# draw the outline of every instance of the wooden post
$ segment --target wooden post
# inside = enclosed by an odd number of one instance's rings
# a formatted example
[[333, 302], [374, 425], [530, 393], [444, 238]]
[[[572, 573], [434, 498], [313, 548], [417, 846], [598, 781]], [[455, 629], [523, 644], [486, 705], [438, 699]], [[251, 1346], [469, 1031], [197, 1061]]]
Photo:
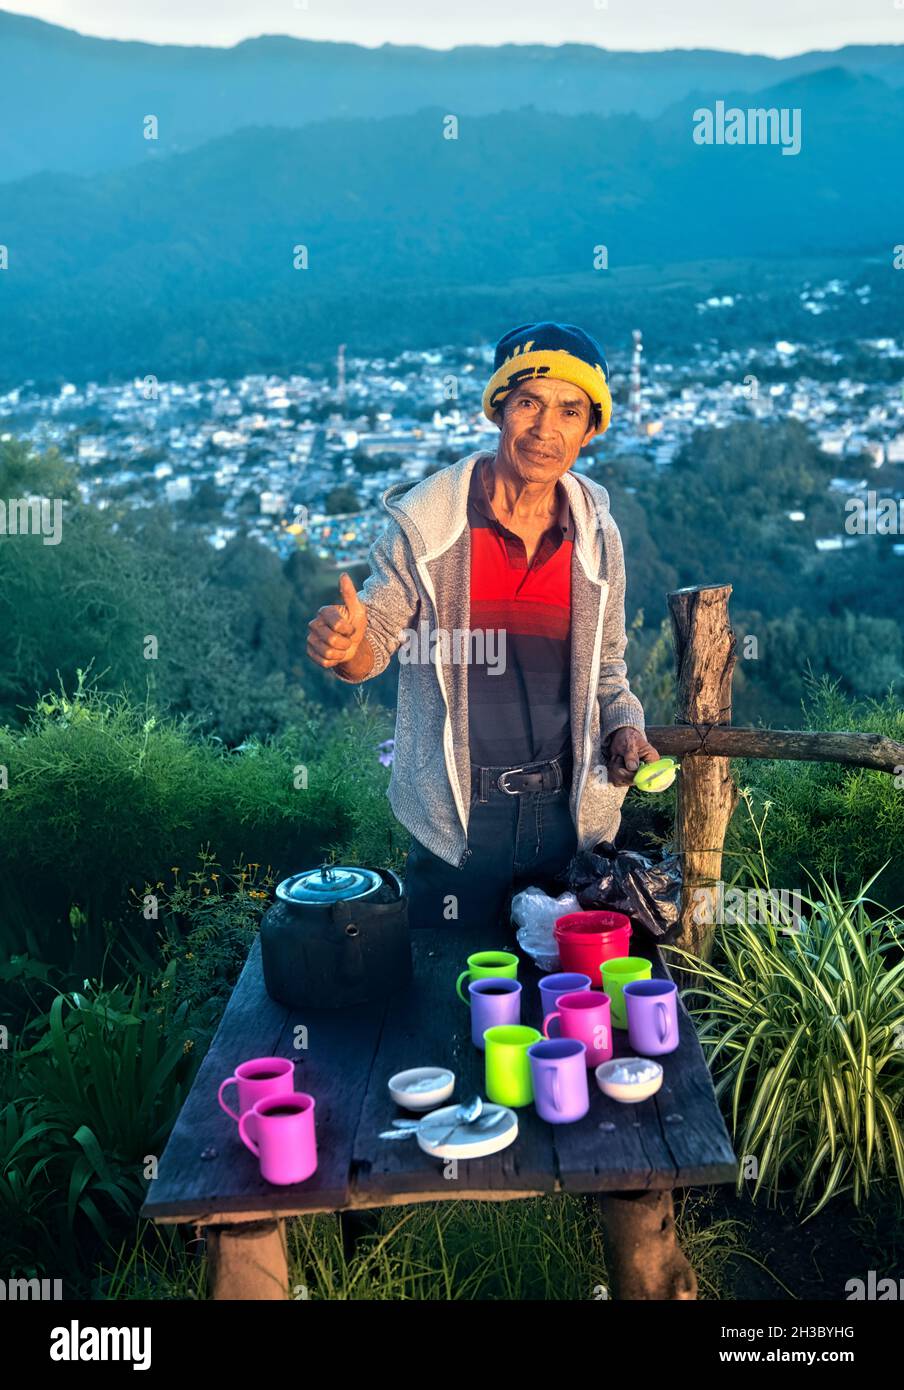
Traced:
[[[683, 872], [681, 927], [678, 944], [692, 953], [708, 959], [711, 952], [725, 833], [738, 799], [727, 757], [685, 758], [678, 782], [677, 837]], [[667, 595], [676, 651], [677, 673], [676, 723], [690, 726], [702, 733], [713, 726], [731, 724], [731, 687], [735, 658], [735, 638], [727, 615], [731, 585], [687, 587]]]
[[673, 1193], [667, 1189], [636, 1193], [622, 1192], [602, 1194], [598, 1200], [608, 1272], [614, 1297], [619, 1300], [695, 1300], [697, 1293], [697, 1276], [678, 1244], [675, 1227]]
[[213, 1300], [288, 1300], [288, 1271], [285, 1220], [266, 1220], [233, 1225], [221, 1224], [207, 1226], [205, 1230], [208, 1254], [209, 1281]]

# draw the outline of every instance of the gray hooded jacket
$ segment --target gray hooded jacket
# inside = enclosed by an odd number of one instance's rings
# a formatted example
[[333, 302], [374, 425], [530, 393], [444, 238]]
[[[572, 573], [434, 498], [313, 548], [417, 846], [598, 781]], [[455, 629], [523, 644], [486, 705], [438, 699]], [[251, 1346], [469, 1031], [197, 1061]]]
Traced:
[[[470, 536], [467, 520], [467, 500], [472, 469], [483, 453], [477, 452], [417, 483], [399, 483], [388, 489], [381, 500], [390, 517], [385, 533], [373, 545], [368, 558], [372, 570], [359, 595], [368, 612], [368, 636], [376, 661], [366, 680], [380, 674], [411, 631], [427, 621], [431, 631], [449, 634], [445, 643], [433, 643], [434, 660], [400, 662], [394, 755], [388, 795], [395, 817], [426, 847], [453, 866], [465, 863], [471, 791], [467, 663], [457, 660], [452, 634], [469, 632]], [[643, 707], [630, 689], [623, 657], [627, 643], [624, 613], [625, 575], [621, 537], [609, 511], [608, 491], [585, 477], [569, 472], [562, 476], [575, 524], [571, 585], [571, 658], [570, 707], [574, 768], [570, 807], [582, 849], [615, 838], [627, 789], [608, 783], [600, 745], [621, 725], [644, 729]]]

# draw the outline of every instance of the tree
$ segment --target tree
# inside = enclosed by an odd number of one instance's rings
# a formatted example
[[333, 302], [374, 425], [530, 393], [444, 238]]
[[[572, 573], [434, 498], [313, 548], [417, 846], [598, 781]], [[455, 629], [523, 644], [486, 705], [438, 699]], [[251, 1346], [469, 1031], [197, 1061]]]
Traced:
[[336, 515], [359, 511], [361, 507], [361, 502], [356, 492], [350, 487], [346, 485], [340, 485], [332, 490], [327, 496], [325, 504], [325, 510], [328, 515]]

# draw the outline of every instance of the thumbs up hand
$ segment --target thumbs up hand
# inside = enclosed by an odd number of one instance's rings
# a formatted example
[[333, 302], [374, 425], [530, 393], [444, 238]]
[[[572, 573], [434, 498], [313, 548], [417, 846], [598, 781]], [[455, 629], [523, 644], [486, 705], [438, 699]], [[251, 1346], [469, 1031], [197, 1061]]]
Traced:
[[315, 617], [309, 624], [309, 635], [307, 643], [307, 654], [318, 665], [329, 668], [352, 661], [365, 637], [367, 626], [367, 609], [358, 596], [350, 576], [343, 571], [339, 581], [341, 603], [322, 606]]

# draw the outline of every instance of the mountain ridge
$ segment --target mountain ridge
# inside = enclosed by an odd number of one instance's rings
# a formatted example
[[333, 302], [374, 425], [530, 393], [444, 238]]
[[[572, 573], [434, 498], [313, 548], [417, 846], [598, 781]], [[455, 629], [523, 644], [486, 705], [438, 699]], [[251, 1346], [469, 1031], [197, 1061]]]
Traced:
[[691, 91], [759, 90], [781, 78], [838, 65], [874, 75], [896, 89], [904, 86], [904, 45], [854, 45], [781, 59], [706, 48], [643, 53], [584, 45], [464, 45], [447, 50], [388, 44], [375, 48], [279, 35], [256, 36], [228, 48], [153, 44], [83, 35], [58, 25], [0, 10], [0, 185], [40, 171], [97, 174], [129, 166], [147, 155], [142, 122], [148, 113], [159, 117], [158, 152], [177, 153], [258, 122], [294, 128], [335, 116], [358, 118], [409, 114], [440, 101], [448, 112], [469, 117], [520, 108], [527, 96], [538, 109], [567, 114], [635, 114], [652, 119]]

